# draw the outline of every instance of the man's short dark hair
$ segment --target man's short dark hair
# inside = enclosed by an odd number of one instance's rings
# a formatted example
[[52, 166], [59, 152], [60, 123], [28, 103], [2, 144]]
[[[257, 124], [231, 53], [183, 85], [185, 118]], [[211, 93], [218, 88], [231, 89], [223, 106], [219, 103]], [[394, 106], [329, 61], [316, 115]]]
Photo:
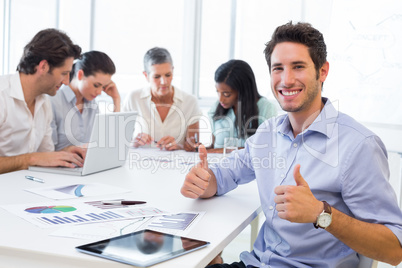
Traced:
[[23, 54], [17, 67], [17, 71], [27, 74], [34, 74], [36, 71], [36, 67], [42, 60], [46, 60], [48, 63], [51, 71], [53, 68], [62, 66], [67, 58], [72, 57], [75, 59], [79, 58], [82, 49], [77, 45], [73, 44], [70, 38], [65, 33], [55, 29], [46, 29], [37, 33], [29, 43], [24, 48]]
[[327, 54], [326, 47], [322, 33], [313, 27], [308, 23], [301, 23], [293, 24], [291, 20], [290, 22], [281, 26], [277, 27], [272, 36], [271, 40], [267, 43], [264, 52], [267, 63], [269, 67], [269, 71], [271, 72], [271, 56], [276, 45], [283, 42], [290, 42], [299, 43], [307, 46], [309, 53], [311, 58], [314, 63], [316, 71], [318, 77], [320, 69], [326, 61]]

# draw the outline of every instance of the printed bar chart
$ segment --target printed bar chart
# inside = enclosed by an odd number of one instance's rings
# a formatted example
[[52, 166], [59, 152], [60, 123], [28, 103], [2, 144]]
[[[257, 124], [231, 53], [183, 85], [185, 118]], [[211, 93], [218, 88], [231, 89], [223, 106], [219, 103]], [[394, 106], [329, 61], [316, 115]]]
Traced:
[[96, 213], [90, 213], [82, 215], [57, 216], [49, 216], [37, 218], [48, 224], [55, 225], [65, 224], [78, 223], [87, 223], [105, 221], [111, 220], [122, 219], [126, 218], [126, 217], [110, 211], [106, 211], [108, 212]]
[[198, 215], [199, 214], [191, 213], [178, 213], [180, 214], [162, 216], [153, 221], [152, 223], [148, 225], [148, 227], [165, 228], [170, 229], [185, 230], [194, 220]]

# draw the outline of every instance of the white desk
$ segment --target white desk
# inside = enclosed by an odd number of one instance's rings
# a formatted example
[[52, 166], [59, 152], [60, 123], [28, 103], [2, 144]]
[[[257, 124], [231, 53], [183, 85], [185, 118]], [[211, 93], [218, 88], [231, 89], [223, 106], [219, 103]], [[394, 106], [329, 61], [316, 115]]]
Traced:
[[[260, 212], [260, 204], [256, 184], [252, 183], [240, 186], [235, 190], [224, 196], [203, 200], [193, 200], [181, 196], [180, 189], [186, 173], [182, 167], [173, 167], [166, 162], [164, 167], [155, 168], [149, 165], [146, 167], [138, 162], [128, 161], [124, 167], [86, 176], [80, 177], [33, 172], [26, 170], [0, 175], [0, 205], [46, 202], [50, 199], [24, 191], [24, 189], [36, 187], [62, 185], [68, 183], [91, 183], [95, 182], [130, 188], [132, 192], [123, 196], [147, 201], [149, 205], [170, 211], [207, 211], [200, 221], [187, 236], [211, 242], [208, 247], [183, 256], [162, 263], [153, 267], [203, 267], [230, 243]], [[48, 236], [55, 228], [42, 229], [0, 208], [0, 267], [12, 268], [17, 267], [56, 267], [60, 268], [69, 267], [95, 267], [99, 268], [108, 267], [131, 267], [131, 266], [77, 252], [74, 247], [91, 242], [86, 240]], [[34, 175], [44, 179], [46, 183], [42, 184], [25, 179], [25, 175]], [[118, 196], [107, 196], [107, 198], [122, 198]], [[99, 201], [106, 197], [99, 197]]]

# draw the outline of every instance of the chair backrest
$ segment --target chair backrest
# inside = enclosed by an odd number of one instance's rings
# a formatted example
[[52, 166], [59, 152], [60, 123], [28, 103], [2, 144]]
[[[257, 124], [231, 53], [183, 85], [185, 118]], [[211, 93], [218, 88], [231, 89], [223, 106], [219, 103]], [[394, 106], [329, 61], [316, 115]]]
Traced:
[[378, 262], [378, 261], [371, 259], [363, 255], [359, 254], [358, 255], [360, 259], [360, 260], [359, 264], [357, 268], [377, 268]]

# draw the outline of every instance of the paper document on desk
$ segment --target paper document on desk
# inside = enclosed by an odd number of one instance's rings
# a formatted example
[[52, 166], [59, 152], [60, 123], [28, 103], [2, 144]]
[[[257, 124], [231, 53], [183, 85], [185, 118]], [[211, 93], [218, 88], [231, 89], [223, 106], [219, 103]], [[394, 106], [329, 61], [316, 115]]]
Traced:
[[105, 195], [112, 194], [117, 194], [129, 192], [129, 190], [119, 187], [97, 183], [90, 183], [88, 184], [71, 184], [59, 186], [43, 187], [34, 188], [26, 189], [25, 190], [48, 198], [57, 200], [68, 199], [83, 197], [88, 197]]
[[3, 205], [2, 208], [42, 228], [57, 227], [72, 225], [105, 222], [130, 219], [143, 218], [171, 214], [171, 213], [152, 207], [143, 205], [127, 206], [121, 206], [121, 208], [115, 206], [111, 209], [101, 208], [95, 206], [90, 202], [85, 203], [69, 200], [71, 201], [46, 202], [34, 204]]
[[93, 241], [106, 239], [134, 232], [138, 230], [143, 230], [147, 223], [153, 219], [150, 217], [148, 218], [142, 217], [140, 218], [133, 219], [105, 222], [101, 223], [87, 224], [66, 226], [59, 229], [49, 234], [52, 236], [55, 236], [72, 238], [89, 240]]
[[205, 212], [184, 212], [182, 213], [168, 215], [156, 216], [151, 219], [147, 224], [146, 228], [149, 229], [165, 233], [176, 235], [183, 236], [187, 235], [190, 231], [200, 220], [204, 216]]
[[187, 235], [190, 231], [199, 221], [206, 212], [186, 212], [176, 214], [152, 217], [150, 218], [139, 218], [128, 220], [115, 221], [85, 225], [79, 225], [62, 227], [49, 235], [56, 236], [92, 240], [101, 240], [130, 233], [138, 230], [149, 229], [170, 234], [182, 236]]

